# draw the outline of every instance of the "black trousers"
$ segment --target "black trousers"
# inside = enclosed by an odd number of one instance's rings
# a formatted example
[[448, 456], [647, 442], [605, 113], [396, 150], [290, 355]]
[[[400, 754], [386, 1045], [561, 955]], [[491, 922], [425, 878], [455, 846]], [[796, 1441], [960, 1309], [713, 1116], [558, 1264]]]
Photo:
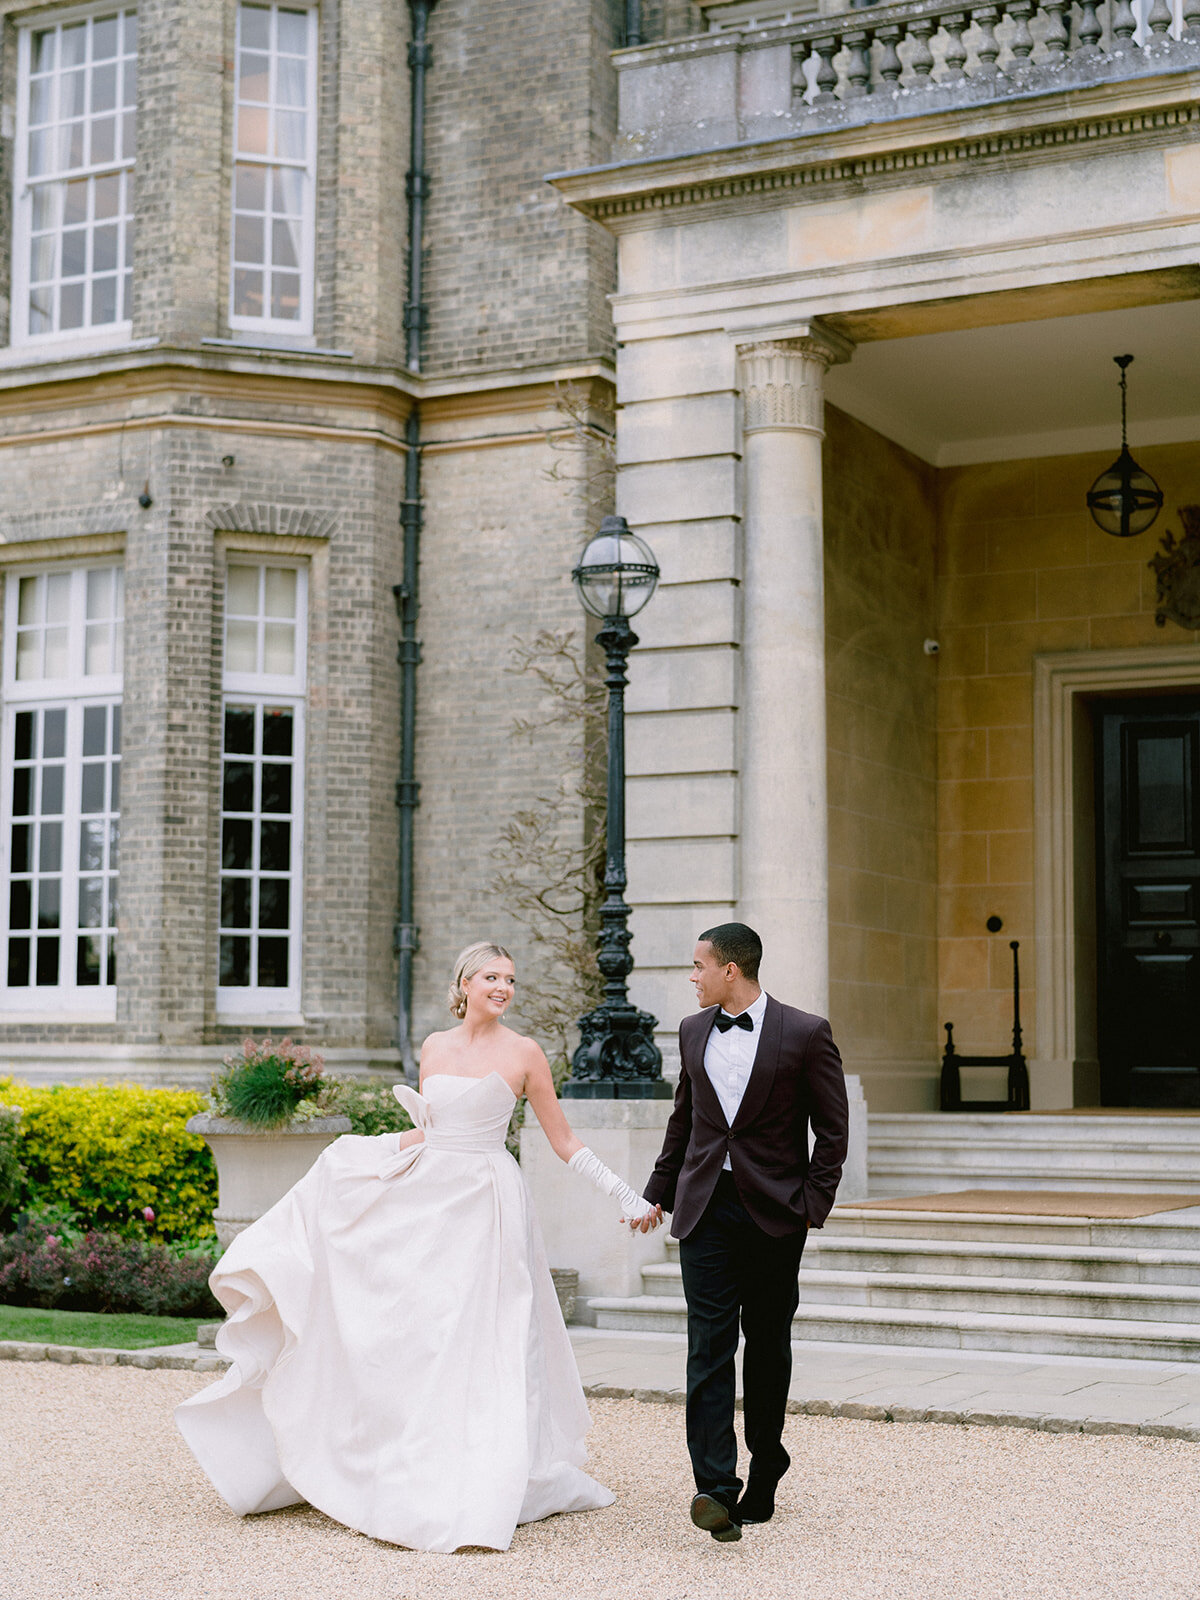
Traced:
[[767, 1234], [751, 1219], [740, 1202], [732, 1174], [723, 1171], [699, 1225], [679, 1244], [683, 1283], [688, 1308], [687, 1437], [697, 1491], [711, 1494], [732, 1506], [743, 1486], [737, 1472], [737, 1445], [734, 1427], [735, 1399], [735, 1359], [740, 1327], [745, 1340], [743, 1363], [744, 1426], [753, 1478], [774, 1485], [791, 1464], [781, 1440], [791, 1373], [791, 1323], [799, 1300], [798, 1271], [806, 1237], [805, 1229], [779, 1239]]

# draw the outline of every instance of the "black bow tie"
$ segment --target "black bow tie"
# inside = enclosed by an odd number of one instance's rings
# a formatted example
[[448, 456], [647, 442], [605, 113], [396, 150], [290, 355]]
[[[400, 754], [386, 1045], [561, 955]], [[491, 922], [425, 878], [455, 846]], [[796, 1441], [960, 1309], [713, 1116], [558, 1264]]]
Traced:
[[722, 1011], [716, 1015], [714, 1022], [715, 1026], [719, 1032], [724, 1033], [735, 1027], [754, 1032], [754, 1022], [746, 1011], [733, 1017]]

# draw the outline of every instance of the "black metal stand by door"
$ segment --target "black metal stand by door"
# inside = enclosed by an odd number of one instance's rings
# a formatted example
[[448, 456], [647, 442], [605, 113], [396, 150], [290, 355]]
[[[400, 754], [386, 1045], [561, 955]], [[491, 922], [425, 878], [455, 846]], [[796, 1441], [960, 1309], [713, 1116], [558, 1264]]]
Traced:
[[[1023, 1053], [1020, 1005], [1019, 941], [1010, 941], [1013, 963], [1013, 1012], [1012, 1049], [1008, 1054], [993, 1056], [958, 1054], [953, 1041], [953, 1024], [948, 1022], [944, 1026], [947, 1037], [941, 1069], [940, 1106], [941, 1111], [1021, 1111], [1029, 1109], [1030, 1101], [1028, 1067]], [[998, 1101], [963, 1101], [960, 1071], [961, 1067], [1004, 1067], [1008, 1069], [1006, 1099]]]

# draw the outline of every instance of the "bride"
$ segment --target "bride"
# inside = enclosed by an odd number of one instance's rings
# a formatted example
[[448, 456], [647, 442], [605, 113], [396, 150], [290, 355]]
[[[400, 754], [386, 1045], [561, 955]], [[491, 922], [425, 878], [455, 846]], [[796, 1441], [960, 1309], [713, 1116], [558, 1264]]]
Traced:
[[228, 1313], [216, 1346], [233, 1363], [222, 1379], [176, 1408], [177, 1425], [204, 1470], [233, 1510], [243, 1516], [306, 1501], [336, 1520], [371, 1537], [418, 1549], [449, 1552], [467, 1545], [508, 1549], [516, 1524], [612, 1504], [613, 1494], [583, 1472], [590, 1421], [527, 1188], [504, 1143], [513, 1108], [524, 1094], [559, 1158], [617, 1200], [629, 1225], [647, 1231], [663, 1219], [575, 1138], [558, 1103], [547, 1058], [537, 1044], [502, 1025], [516, 988], [513, 962], [499, 945], [477, 942], [459, 955], [449, 1000], [460, 1025], [428, 1037], [420, 1053], [420, 1093], [399, 1085], [393, 1090], [415, 1123], [410, 1133], [338, 1138], [284, 1198], [236, 1238], [212, 1274], [212, 1289]]

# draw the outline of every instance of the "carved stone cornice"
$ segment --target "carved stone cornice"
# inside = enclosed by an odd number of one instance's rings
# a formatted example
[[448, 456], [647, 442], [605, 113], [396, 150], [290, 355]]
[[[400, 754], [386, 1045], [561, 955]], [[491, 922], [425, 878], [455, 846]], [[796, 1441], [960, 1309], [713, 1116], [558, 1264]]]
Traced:
[[775, 339], [737, 345], [743, 403], [743, 431], [747, 433], [765, 429], [786, 429], [823, 434], [824, 375], [830, 366], [849, 359], [853, 349], [849, 342], [828, 329], [813, 327], [805, 336]]

